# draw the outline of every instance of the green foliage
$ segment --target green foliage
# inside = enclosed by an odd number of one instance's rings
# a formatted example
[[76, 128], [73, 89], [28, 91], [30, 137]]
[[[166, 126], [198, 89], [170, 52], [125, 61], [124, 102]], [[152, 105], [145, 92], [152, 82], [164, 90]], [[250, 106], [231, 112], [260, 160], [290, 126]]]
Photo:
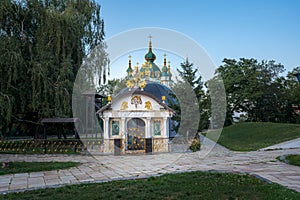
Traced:
[[23, 129], [37, 125], [36, 123], [43, 117], [62, 116], [72, 116], [71, 103], [73, 84], [78, 70], [82, 62], [83, 57], [92, 50], [91, 49], [101, 43], [104, 36], [103, 27], [104, 23], [100, 17], [100, 6], [96, 4], [94, 0], [68, 0], [64, 1], [50, 0], [24, 0], [20, 1], [14, 0], [3, 0], [0, 5], [0, 114], [0, 126], [3, 138], [11, 129], [14, 122], [26, 122], [27, 126]]
[[126, 87], [126, 83], [124, 78], [123, 80], [122, 78], [120, 79], [116, 79], [108, 80], [107, 84], [103, 84], [97, 89], [99, 93], [101, 93], [103, 95], [110, 95], [114, 96], [119, 93], [122, 89]]
[[[177, 101], [175, 102], [179, 102], [179, 104], [177, 103], [173, 105], [170, 105], [174, 110], [176, 113], [174, 117], [172, 119], [178, 122], [178, 123], [177, 127], [175, 127], [176, 132], [182, 136], [185, 137], [194, 138], [198, 131], [199, 121], [200, 117], [199, 106], [198, 101], [193, 89], [187, 82], [178, 82], [171, 87], [172, 91], [176, 94]], [[172, 94], [170, 94], [170, 96], [175, 96]]]
[[226, 102], [227, 104], [224, 85], [222, 79], [218, 74], [211, 79], [206, 82], [207, 90], [207, 101], [206, 99], [207, 104], [207, 108], [209, 108], [211, 120], [211, 127], [209, 127], [214, 129], [221, 128], [224, 126], [224, 119], [226, 118], [225, 125], [227, 124], [231, 124], [231, 118], [227, 117], [226, 117], [226, 113], [228, 116], [230, 112], [226, 112]]
[[293, 165], [298, 166], [300, 167], [300, 155], [288, 155], [284, 156], [281, 156], [277, 158], [279, 160], [288, 164], [289, 164]]
[[174, 128], [182, 135], [189, 134], [194, 137], [197, 132], [205, 128], [208, 128], [209, 124], [208, 120], [209, 116], [209, 100], [203, 89], [203, 85], [202, 78], [198, 71], [198, 69], [194, 67], [192, 63], [187, 59], [182, 63], [180, 67], [182, 69], [177, 69], [180, 76], [176, 79], [181, 78], [181, 80], [177, 80], [177, 83], [174, 84], [171, 89], [176, 94], [179, 104], [173, 105], [169, 105], [174, 109], [177, 114], [172, 118], [178, 122], [178, 127]]
[[300, 155], [288, 155], [287, 157], [286, 155], [286, 160], [288, 160], [289, 164], [296, 165], [296, 166], [300, 166]]
[[[294, 93], [290, 89], [290, 81], [279, 75], [284, 71], [284, 66], [280, 64], [275, 63], [275, 61], [263, 61], [259, 62], [254, 59], [248, 59], [242, 58], [238, 61], [231, 59], [223, 59], [224, 64], [217, 69], [216, 73], [221, 75], [224, 82], [227, 98], [227, 121], [233, 121], [232, 117], [234, 112], [247, 112], [249, 121], [281, 122], [295, 122], [295, 116], [291, 107], [291, 99], [290, 95]], [[295, 80], [293, 84], [296, 84]], [[230, 126], [230, 123], [226, 124]]]
[[[245, 123], [240, 123], [224, 128], [217, 142], [222, 145], [232, 150], [241, 151], [252, 151], [256, 150], [276, 144], [290, 140], [295, 139], [300, 137], [300, 125], [296, 124], [275, 123], [263, 122], [247, 122]], [[215, 132], [209, 132], [206, 136], [216, 141], [217, 136]]]
[[200, 140], [197, 136], [197, 138], [193, 139], [191, 144], [189, 148], [191, 151], [195, 152], [200, 150], [201, 149], [201, 145]]
[[0, 175], [10, 174], [21, 173], [26, 173], [43, 171], [58, 170], [65, 169], [77, 166], [81, 164], [77, 162], [9, 162], [8, 165], [8, 167], [4, 168], [0, 168]]
[[182, 71], [179, 69], [177, 69], [178, 72], [180, 77], [182, 78], [184, 82], [186, 82], [194, 89], [196, 96], [200, 98], [202, 93], [203, 93], [202, 88], [203, 90], [203, 82], [200, 80], [202, 79], [200, 75], [197, 73], [199, 73], [197, 68], [196, 70], [193, 66], [193, 63], [189, 62], [189, 61], [187, 57], [186, 59], [182, 64], [181, 62], [181, 67]]
[[0, 195], [0, 199], [7, 199], [5, 200], [15, 199], [68, 199], [141, 199], [226, 199], [299, 199], [300, 195], [298, 192], [291, 190], [277, 184], [263, 182], [263, 181], [248, 175], [243, 175], [223, 173], [199, 172], [191, 172], [189, 173], [168, 174], [158, 177], [151, 177], [147, 179], [120, 181], [113, 181], [105, 183], [95, 184], [90, 184], [72, 185], [60, 188], [46, 189], [17, 193], [13, 193], [5, 195]]

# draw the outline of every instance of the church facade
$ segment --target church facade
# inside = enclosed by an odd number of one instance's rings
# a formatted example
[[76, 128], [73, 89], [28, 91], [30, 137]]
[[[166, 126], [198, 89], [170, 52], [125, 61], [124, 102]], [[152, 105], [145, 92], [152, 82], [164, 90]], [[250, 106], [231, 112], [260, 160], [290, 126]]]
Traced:
[[152, 43], [150, 39], [148, 51], [145, 56], [145, 62], [140, 66], [131, 67], [131, 57], [129, 57], [126, 80], [126, 87], [114, 97], [108, 99], [109, 103], [96, 112], [103, 119], [103, 153], [114, 153], [118, 155], [122, 154], [139, 153], [164, 152], [170, 152], [169, 144], [170, 138], [174, 133], [171, 118], [175, 112], [167, 104], [173, 103], [170, 94], [172, 92], [169, 87], [173, 84], [170, 63], [167, 67], [166, 55], [165, 54], [164, 62], [162, 67], [158, 67], [155, 62], [156, 56], [152, 50]]

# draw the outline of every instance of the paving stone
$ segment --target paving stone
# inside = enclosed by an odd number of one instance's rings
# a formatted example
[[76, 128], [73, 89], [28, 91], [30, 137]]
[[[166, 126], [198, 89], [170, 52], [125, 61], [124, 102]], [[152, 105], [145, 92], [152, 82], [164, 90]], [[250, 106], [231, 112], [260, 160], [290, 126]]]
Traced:
[[33, 178], [28, 178], [28, 188], [43, 187], [45, 186], [45, 182], [43, 177], [31, 177]]
[[20, 184], [13, 184], [15, 185], [10, 185], [9, 190], [14, 190], [27, 189], [28, 188], [26, 183], [26, 185]]
[[13, 177], [18, 178], [28, 178], [29, 176], [29, 174], [27, 173], [21, 173], [17, 174], [14, 174]]
[[67, 183], [71, 183], [71, 180], [76, 180], [76, 177], [72, 176], [62, 176], [61, 175], [60, 180], [63, 184]]
[[61, 184], [63, 183], [58, 179], [48, 179], [50, 180], [45, 180], [45, 185], [47, 186], [51, 186]]
[[44, 176], [44, 172], [31, 172], [33, 173], [29, 173], [29, 177], [33, 178], [34, 177], [43, 177]]
[[45, 181], [46, 180], [59, 179], [59, 176], [57, 175], [46, 175], [48, 176], [44, 176]]
[[9, 189], [8, 185], [6, 186], [0, 186], [0, 193], [8, 191]]
[[19, 184], [27, 185], [28, 181], [28, 179], [26, 178], [13, 178], [11, 181], [11, 185], [21, 185]]
[[44, 172], [44, 176], [56, 175], [59, 173], [55, 170], [51, 171], [48, 171]]
[[0, 181], [0, 187], [3, 185], [9, 184], [11, 180], [11, 178], [5, 177], [6, 178], [1, 178]]

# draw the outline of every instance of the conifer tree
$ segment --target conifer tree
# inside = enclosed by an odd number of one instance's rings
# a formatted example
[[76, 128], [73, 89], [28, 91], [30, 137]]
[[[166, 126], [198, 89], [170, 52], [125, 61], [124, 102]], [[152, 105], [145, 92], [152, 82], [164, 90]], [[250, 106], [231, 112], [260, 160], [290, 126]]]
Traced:
[[188, 59], [188, 58], [180, 65], [181, 69], [177, 69], [180, 78], [177, 78], [177, 82], [172, 88], [177, 97], [179, 105], [170, 105], [175, 110], [176, 114], [173, 119], [179, 123], [176, 129], [180, 134], [192, 137], [196, 136], [197, 132], [208, 126], [208, 114], [203, 112], [203, 107], [204, 103], [203, 99], [205, 94], [203, 90], [203, 85], [202, 78], [198, 71]]

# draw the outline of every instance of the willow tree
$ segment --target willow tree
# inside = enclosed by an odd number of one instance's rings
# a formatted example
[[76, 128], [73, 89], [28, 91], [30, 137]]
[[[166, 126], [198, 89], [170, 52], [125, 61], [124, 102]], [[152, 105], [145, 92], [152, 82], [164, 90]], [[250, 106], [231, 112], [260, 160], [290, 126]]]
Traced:
[[93, 48], [102, 43], [104, 36], [104, 23], [100, 16], [100, 6], [91, 0], [2, 0], [0, 4], [0, 98], [0, 124], [2, 136], [9, 132], [14, 122], [19, 121], [27, 122], [26, 129], [31, 128], [33, 124], [37, 124], [42, 117], [63, 116], [72, 116], [71, 105], [73, 83], [80, 67], [83, 59]]

